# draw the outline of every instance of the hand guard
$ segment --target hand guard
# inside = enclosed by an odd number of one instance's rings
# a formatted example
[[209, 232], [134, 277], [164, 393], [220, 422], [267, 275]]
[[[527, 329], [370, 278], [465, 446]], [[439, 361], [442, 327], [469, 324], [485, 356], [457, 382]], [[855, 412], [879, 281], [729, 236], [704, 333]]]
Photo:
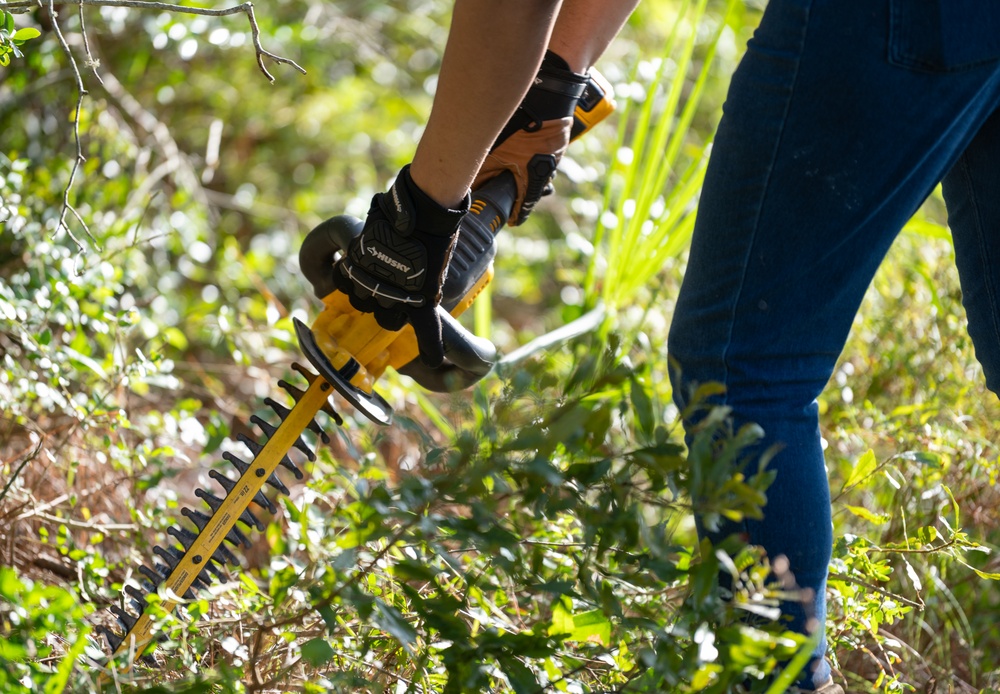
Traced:
[[516, 226], [524, 222], [542, 196], [552, 192], [551, 182], [571, 136], [574, 110], [587, 85], [588, 77], [571, 72], [567, 64], [553, 52], [547, 52], [533, 85], [529, 89], [517, 110], [498, 137], [473, 183], [473, 191], [506, 169], [511, 171], [516, 179], [518, 194], [508, 226]]
[[441, 298], [441, 289], [459, 226], [471, 203], [468, 195], [459, 210], [444, 209], [417, 187], [410, 176], [408, 166], [403, 168], [388, 192], [375, 195], [361, 234], [351, 242], [345, 255], [334, 268], [334, 282], [337, 289], [347, 295], [356, 310], [373, 314], [378, 324], [386, 330], [398, 331], [409, 321], [415, 333], [422, 360], [430, 367], [440, 366], [444, 357], [441, 320], [436, 310]]

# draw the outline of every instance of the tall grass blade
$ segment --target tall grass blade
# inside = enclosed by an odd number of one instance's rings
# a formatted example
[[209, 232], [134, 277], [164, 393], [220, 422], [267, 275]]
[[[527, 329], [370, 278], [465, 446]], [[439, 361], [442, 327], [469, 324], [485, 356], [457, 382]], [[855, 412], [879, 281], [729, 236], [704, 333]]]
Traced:
[[[693, 228], [697, 199], [705, 172], [707, 143], [692, 144], [692, 123], [702, 106], [702, 97], [710, 79], [719, 40], [737, 0], [728, 1], [706, 45], [699, 45], [699, 29], [709, 20], [707, 0], [688, 0], [681, 6], [652, 79], [645, 85], [641, 103], [632, 95], [624, 99], [615, 154], [604, 190], [604, 212], [597, 224], [594, 241], [595, 249], [584, 283], [585, 305], [589, 307], [604, 302], [610, 315], [629, 303], [670, 258], [678, 256], [686, 248]], [[632, 81], [638, 80], [641, 72], [636, 68]], [[690, 76], [693, 65], [698, 65], [696, 76]]]

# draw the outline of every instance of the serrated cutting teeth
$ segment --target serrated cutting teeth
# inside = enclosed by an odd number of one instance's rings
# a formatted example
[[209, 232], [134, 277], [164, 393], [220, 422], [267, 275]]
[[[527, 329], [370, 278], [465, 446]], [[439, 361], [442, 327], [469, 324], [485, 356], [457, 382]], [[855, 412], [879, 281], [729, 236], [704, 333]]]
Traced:
[[278, 386], [283, 389], [296, 401], [297, 403], [306, 392], [302, 390], [282, 379], [278, 381]]
[[146, 597], [148, 596], [150, 591], [146, 590], [142, 590], [126, 583], [124, 590], [132, 599], [133, 604], [132, 606], [141, 613], [146, 609], [147, 605]]
[[[199, 531], [203, 531], [210, 519], [210, 516], [195, 510], [186, 507], [181, 510], [182, 515], [189, 519], [198, 527]], [[249, 539], [244, 533], [234, 526], [226, 536], [226, 540], [235, 546], [242, 546], [248, 550], [252, 545]]]
[[297, 403], [290, 409], [269, 398], [264, 401], [281, 421], [279, 426], [274, 426], [255, 414], [251, 419], [265, 438], [260, 442], [242, 434], [233, 438], [245, 445], [252, 455], [251, 463], [228, 451], [221, 456], [239, 472], [238, 479], [222, 469], [210, 469], [208, 473], [226, 492], [221, 496], [200, 487], [193, 492], [211, 509], [184, 507], [180, 512], [189, 522], [168, 527], [166, 531], [175, 541], [152, 547], [157, 560], [137, 568], [142, 580], [129, 582], [124, 588], [124, 603], [109, 608], [125, 631], [121, 636], [105, 626], [97, 626], [96, 631], [103, 634], [117, 657], [132, 649], [147, 662], [154, 662], [143, 654], [156, 635], [150, 597], [158, 595], [160, 607], [167, 614], [183, 601], [196, 598], [194, 591], [208, 589], [216, 578], [225, 581], [229, 578], [227, 567], [240, 567], [239, 560], [229, 547], [252, 548], [250, 537], [235, 524], [242, 523], [249, 529], [266, 530], [266, 525], [247, 507], [253, 503], [275, 515], [278, 511], [277, 505], [263, 493], [263, 485], [267, 484], [279, 493], [289, 495], [289, 490], [275, 472], [281, 465], [302, 480], [304, 473], [292, 460], [290, 449], [295, 448], [312, 462], [316, 460], [315, 452], [304, 440], [303, 433], [307, 428], [326, 442], [330, 440], [313, 418], [323, 409], [338, 425], [343, 421], [327, 401], [335, 389], [328, 381], [296, 364], [292, 367], [309, 381], [309, 388], [303, 391], [283, 381], [278, 383]]
[[[249, 449], [254, 459], [263, 450], [264, 446], [241, 433], [236, 438]], [[280, 463], [281, 466], [291, 471], [299, 481], [305, 477], [300, 469], [292, 463], [289, 457], [285, 454]]]
[[[183, 553], [172, 547], [165, 549], [159, 546], [154, 546], [152, 551], [166, 562], [168, 568], [167, 577], [173, 570], [182, 556], [183, 558]], [[211, 579], [204, 571], [202, 571], [192, 579], [192, 586], [198, 590], [204, 590], [209, 588]]]
[[[197, 535], [186, 528], [176, 526], [172, 526], [167, 529], [167, 534], [171, 535], [181, 543], [185, 551], [189, 550], [197, 538]], [[220, 544], [210, 558], [222, 566], [229, 564], [235, 567], [239, 567], [239, 561], [225, 546]], [[215, 568], [209, 561], [205, 561], [205, 567], [223, 581], [226, 575], [216, 572]]]
[[[264, 399], [264, 404], [272, 409], [282, 421], [290, 414], [291, 410], [269, 397]], [[330, 441], [329, 437], [322, 429], [314, 419], [310, 421], [306, 428], [319, 436], [323, 443], [328, 444]], [[301, 394], [303, 392], [290, 386], [283, 381], [279, 381], [279, 387], [283, 384], [289, 388], [293, 388], [294, 391]], [[290, 392], [291, 395], [295, 396]]]
[[[227, 494], [236, 486], [236, 481], [230, 479], [219, 471], [214, 469], [209, 471], [209, 476], [216, 480], [226, 490]], [[252, 500], [273, 515], [277, 512], [277, 508], [263, 493], [258, 491]]]
[[[144, 581], [144, 587], [147, 587], [147, 593], [150, 594], [157, 591], [159, 584], [168, 578], [170, 573], [170, 568], [155, 561], [153, 570], [144, 565], [140, 565], [138, 572], [150, 580], [147, 585]], [[186, 600], [194, 599], [194, 593], [188, 588], [182, 597]]]
[[[270, 439], [278, 429], [255, 414], [250, 418], [250, 422], [256, 424], [265, 434]], [[293, 446], [307, 456], [310, 461], [314, 462], [316, 457], [313, 451], [300, 436], [294, 441]]]
[[[319, 376], [298, 363], [292, 363], [291, 368], [306, 379], [310, 386]], [[343, 426], [343, 420], [339, 413], [335, 411], [329, 402], [324, 402], [320, 409], [333, 419], [338, 426]], [[293, 386], [282, 380], [277, 384], [284, 389], [298, 402], [304, 393]], [[290, 389], [297, 391], [299, 395], [297, 397]]]
[[99, 625], [94, 628], [96, 633], [103, 635], [112, 651], [117, 651], [124, 637], [118, 635], [111, 629], [103, 625]]
[[116, 604], [112, 604], [109, 609], [115, 616], [122, 627], [126, 632], [132, 628], [138, 618], [133, 616]]
[[[246, 462], [228, 451], [223, 453], [223, 458], [232, 464], [239, 471], [241, 476], [251, 467], [251, 463]], [[287, 496], [291, 493], [286, 486], [272, 473], [267, 479], [267, 484], [283, 495]]]
[[[223, 501], [222, 499], [201, 488], [196, 488], [194, 494], [205, 501], [214, 512], [220, 507]], [[265, 525], [247, 508], [240, 516], [238, 520], [242, 522], [248, 527], [252, 527], [261, 532], [265, 530]]]

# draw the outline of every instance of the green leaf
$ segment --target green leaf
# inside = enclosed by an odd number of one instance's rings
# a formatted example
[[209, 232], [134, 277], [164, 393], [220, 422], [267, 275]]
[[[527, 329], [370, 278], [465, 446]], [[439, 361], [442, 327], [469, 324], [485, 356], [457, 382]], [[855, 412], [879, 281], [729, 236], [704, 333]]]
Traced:
[[15, 32], [12, 37], [12, 40], [16, 42], [21, 42], [35, 38], [40, 37], [40, 31], [33, 27], [23, 27]]
[[314, 638], [302, 644], [301, 651], [303, 659], [313, 666], [316, 667], [322, 666], [331, 660], [335, 654], [334, 650], [328, 642], [322, 638]]
[[334, 634], [339, 626], [336, 614], [333, 609], [329, 604], [323, 604], [315, 608], [322, 618], [330, 634]]
[[177, 328], [173, 327], [168, 327], [163, 331], [162, 335], [165, 341], [173, 347], [182, 351], [188, 348], [189, 342], [185, 334]]
[[8, 663], [17, 663], [27, 658], [28, 650], [24, 645], [8, 640], [0, 640], [0, 661]]
[[78, 635], [76, 641], [72, 647], [63, 657], [53, 677], [46, 682], [44, 690], [46, 694], [59, 694], [65, 690], [77, 660], [82, 654], [87, 644], [86, 632]]
[[107, 379], [107, 373], [103, 367], [94, 359], [78, 351], [67, 346], [63, 347], [63, 351], [71, 361], [86, 367], [102, 379]]
[[890, 516], [886, 514], [877, 514], [863, 507], [847, 505], [846, 509], [856, 516], [875, 524], [883, 524], [890, 520]]
[[596, 609], [576, 614], [573, 617], [574, 630], [570, 640], [579, 641], [596, 641], [606, 647], [611, 645], [611, 624], [600, 609]]
[[632, 407], [641, 432], [647, 437], [651, 437], [655, 424], [655, 418], [653, 404], [646, 389], [638, 379], [634, 378], [631, 380], [630, 395]]
[[416, 633], [413, 627], [406, 621], [406, 617], [397, 609], [377, 599], [375, 601], [376, 609], [374, 620], [379, 627], [394, 637], [409, 651], [412, 643], [416, 641]]
[[239, 577], [242, 584], [253, 594], [261, 595], [261, 592], [257, 584], [252, 577], [245, 573], [241, 573]]
[[25, 588], [24, 584], [19, 580], [16, 571], [10, 568], [0, 567], [0, 596], [10, 603], [17, 604], [21, 593]]
[[553, 605], [551, 624], [549, 631], [549, 635], [564, 634], [570, 634], [573, 630], [573, 625], [572, 614], [570, 606], [566, 604], [569, 600], [566, 598], [562, 598]]
[[564, 635], [566, 641], [596, 641], [605, 646], [609, 646], [611, 642], [611, 624], [602, 611], [598, 609], [572, 614], [570, 601], [565, 596], [553, 605], [552, 622], [549, 632], [550, 635]]
[[14, 30], [14, 19], [12, 14], [4, 12], [0, 9], [0, 15], [3, 19], [4, 30], [9, 34], [13, 34]]
[[877, 466], [875, 455], [872, 449], [868, 449], [857, 461], [848, 478], [844, 485], [844, 489], [851, 488], [859, 484], [873, 474]]
[[414, 560], [404, 559], [396, 564], [393, 568], [393, 572], [397, 579], [411, 581], [434, 581], [438, 573], [425, 564]]
[[527, 694], [540, 691], [540, 686], [537, 679], [532, 671], [519, 660], [512, 658], [505, 658], [499, 661], [500, 666], [507, 678], [515, 694]]
[[723, 671], [722, 666], [714, 663], [705, 663], [695, 673], [690, 685], [691, 691], [701, 691], [705, 689], [715, 681], [717, 680], [718, 674]]

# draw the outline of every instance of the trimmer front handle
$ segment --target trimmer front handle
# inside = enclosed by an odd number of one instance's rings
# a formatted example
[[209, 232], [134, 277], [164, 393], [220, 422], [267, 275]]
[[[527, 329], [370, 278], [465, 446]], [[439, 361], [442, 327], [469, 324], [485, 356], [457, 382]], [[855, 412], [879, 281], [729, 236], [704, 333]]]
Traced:
[[474, 193], [469, 215], [463, 220], [442, 292], [441, 313], [446, 362], [435, 369], [422, 364], [413, 330], [408, 325], [399, 331], [388, 331], [379, 326], [372, 315], [355, 310], [346, 295], [336, 290], [332, 280], [333, 267], [351, 242], [363, 230], [363, 220], [347, 215], [340, 215], [322, 222], [309, 233], [301, 246], [299, 255], [300, 267], [325, 307], [311, 328], [316, 343], [336, 370], [349, 368], [352, 373], [349, 383], [369, 394], [388, 365], [413, 378], [422, 386], [433, 391], [453, 391], [467, 388], [488, 374], [497, 359], [496, 348], [487, 340], [474, 335], [453, 318], [466, 310], [492, 278], [496, 247], [495, 234], [505, 225], [516, 194], [516, 186], [512, 174], [506, 173], [490, 181]]

